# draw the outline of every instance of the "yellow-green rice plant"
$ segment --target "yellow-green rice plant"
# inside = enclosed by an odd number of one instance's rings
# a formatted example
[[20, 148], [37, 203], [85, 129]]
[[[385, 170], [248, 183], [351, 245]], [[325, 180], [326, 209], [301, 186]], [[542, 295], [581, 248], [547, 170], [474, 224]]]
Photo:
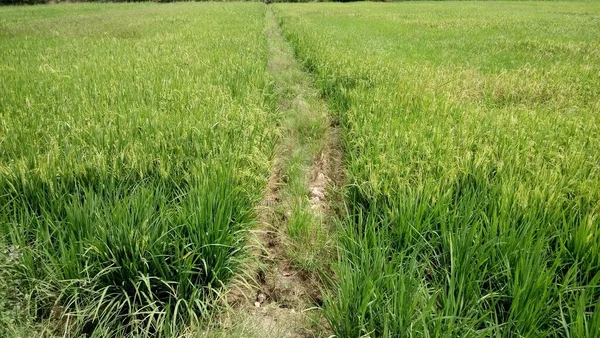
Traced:
[[220, 291], [237, 270], [244, 245], [245, 232], [254, 221], [252, 210], [261, 196], [271, 162], [276, 123], [269, 78], [265, 70], [267, 51], [263, 28], [264, 6], [257, 4], [133, 4], [79, 5], [0, 9], [0, 60], [0, 230], [3, 242], [18, 253], [18, 261], [13, 263], [19, 289], [27, 295], [34, 317], [52, 319], [58, 331], [95, 336], [145, 335], [172, 336], [183, 327], [208, 316]]
[[325, 303], [324, 314], [338, 337], [597, 337], [600, 324], [600, 118], [600, 24], [598, 3], [449, 2], [445, 3], [275, 5], [282, 27], [332, 107], [337, 110], [342, 127], [348, 182], [346, 192], [349, 213], [340, 220], [340, 256], [330, 296]]

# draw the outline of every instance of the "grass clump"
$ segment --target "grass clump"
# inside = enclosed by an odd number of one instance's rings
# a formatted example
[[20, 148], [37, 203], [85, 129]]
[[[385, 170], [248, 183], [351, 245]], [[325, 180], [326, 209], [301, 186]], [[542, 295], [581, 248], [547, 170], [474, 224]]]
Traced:
[[26, 297], [30, 318], [53, 321], [54, 333], [95, 336], [172, 336], [209, 315], [223, 286], [237, 272], [246, 231], [254, 221], [252, 209], [260, 199], [272, 158], [275, 125], [269, 79], [265, 69], [267, 49], [263, 31], [264, 6], [257, 4], [177, 4], [166, 7], [154, 4], [93, 4], [27, 8], [7, 8], [0, 11], [3, 26], [0, 41], [3, 62], [0, 95], [0, 231], [6, 247], [18, 248], [18, 260], [12, 264], [12, 281]]
[[325, 303], [324, 314], [338, 337], [372, 336], [377, 337], [596, 337], [600, 326], [600, 229], [599, 206], [600, 196], [598, 95], [598, 24], [595, 18], [600, 9], [595, 3], [474, 3], [366, 4], [332, 5], [276, 5], [282, 27], [307, 69], [315, 74], [319, 88], [340, 116], [349, 185], [346, 191], [349, 214], [340, 221], [340, 250], [333, 290]]

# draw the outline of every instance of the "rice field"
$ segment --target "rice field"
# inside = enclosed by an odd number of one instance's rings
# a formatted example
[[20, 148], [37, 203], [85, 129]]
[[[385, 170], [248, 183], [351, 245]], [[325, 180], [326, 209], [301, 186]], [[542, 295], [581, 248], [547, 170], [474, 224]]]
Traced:
[[317, 85], [339, 116], [346, 159], [348, 216], [340, 222], [339, 263], [323, 312], [337, 337], [600, 337], [600, 131], [600, 7], [597, 3], [475, 2], [364, 4], [275, 5], [282, 27], [306, 68], [315, 74]]
[[268, 74], [265, 69], [267, 48], [263, 31], [265, 6], [255, 4], [178, 4], [161, 7], [154, 4], [84, 4], [6, 8], [0, 8], [0, 204], [0, 226], [5, 248], [11, 251], [14, 279], [38, 318], [60, 317], [72, 336], [132, 336], [150, 332], [168, 336], [210, 313], [211, 301], [236, 272], [246, 232], [254, 222], [253, 208], [262, 197], [262, 190], [270, 171], [276, 124]]
[[[270, 190], [279, 190], [272, 217], [291, 244], [281, 250], [285, 265], [321, 278], [324, 296], [313, 305], [315, 322], [328, 322], [319, 331], [304, 329], [306, 337], [600, 337], [600, 2], [451, 2], [262, 4], [258, 3], [109, 3], [0, 7], [0, 337], [154, 337], [211, 336], [209, 321], [222, 336], [277, 337], [257, 323], [251, 336], [222, 326], [223, 296], [237, 277], [251, 274], [249, 233], [261, 222], [261, 202]], [[320, 177], [318, 207], [326, 214], [312, 215], [311, 177], [324, 174], [310, 164], [336, 162], [325, 155], [341, 142], [342, 172], [327, 174], [344, 180], [325, 188], [326, 177]], [[291, 46], [296, 59], [293, 63], [284, 52]]]

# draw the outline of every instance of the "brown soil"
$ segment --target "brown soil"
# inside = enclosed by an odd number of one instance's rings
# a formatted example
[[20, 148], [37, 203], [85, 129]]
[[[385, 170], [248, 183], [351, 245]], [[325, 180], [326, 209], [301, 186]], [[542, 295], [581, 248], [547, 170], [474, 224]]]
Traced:
[[[251, 268], [250, 283], [239, 283], [228, 292], [227, 303], [232, 306], [236, 313], [242, 312], [265, 337], [283, 337], [294, 338], [315, 337], [315, 332], [310, 328], [314, 326], [327, 327], [319, 317], [310, 315], [322, 304], [321, 289], [322, 285], [317, 276], [295, 268], [285, 255], [285, 244], [288, 240], [285, 228], [288, 213], [279, 189], [286, 183], [280, 174], [281, 164], [286, 154], [277, 152], [271, 176], [267, 185], [263, 200], [258, 208], [259, 226], [252, 233], [252, 254], [257, 262]], [[311, 207], [315, 214], [326, 215], [330, 213], [330, 198], [328, 189], [341, 181], [341, 153], [337, 128], [334, 123], [331, 123], [325, 135], [326, 139], [324, 149], [314, 159], [310, 171], [311, 179], [308, 187]], [[272, 72], [291, 67], [297, 67], [293, 61], [283, 57], [280, 51], [275, 50], [267, 68]], [[302, 99], [290, 101], [282, 100], [279, 104], [283, 112], [292, 106], [310, 109]], [[268, 38], [282, 38], [278, 30], [272, 28], [267, 31]], [[326, 109], [326, 105], [323, 101], [321, 109]], [[234, 325], [230, 323], [224, 326]]]

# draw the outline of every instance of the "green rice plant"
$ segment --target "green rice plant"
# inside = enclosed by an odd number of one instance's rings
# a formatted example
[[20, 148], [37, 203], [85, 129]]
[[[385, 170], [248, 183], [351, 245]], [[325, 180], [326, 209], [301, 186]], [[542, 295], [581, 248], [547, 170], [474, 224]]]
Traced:
[[275, 5], [281, 27], [332, 108], [339, 113], [346, 161], [348, 215], [341, 217], [339, 260], [331, 293], [325, 303], [324, 314], [338, 337], [596, 337], [600, 326], [600, 226], [599, 97], [600, 33], [598, 3], [585, 2], [528, 3], [508, 2], [451, 2], [445, 3]]
[[200, 322], [210, 315], [223, 288], [236, 272], [243, 256], [245, 232], [256, 221], [252, 210], [261, 197], [271, 165], [276, 125], [275, 106], [270, 80], [266, 72], [267, 47], [263, 31], [264, 6], [257, 4], [111, 4], [99, 5], [81, 4], [26, 8], [4, 8], [0, 10], [0, 77], [0, 232], [5, 245], [18, 251], [18, 260], [11, 265], [14, 285], [26, 296], [32, 317], [51, 320], [57, 334], [98, 336], [174, 336], [189, 324]]

